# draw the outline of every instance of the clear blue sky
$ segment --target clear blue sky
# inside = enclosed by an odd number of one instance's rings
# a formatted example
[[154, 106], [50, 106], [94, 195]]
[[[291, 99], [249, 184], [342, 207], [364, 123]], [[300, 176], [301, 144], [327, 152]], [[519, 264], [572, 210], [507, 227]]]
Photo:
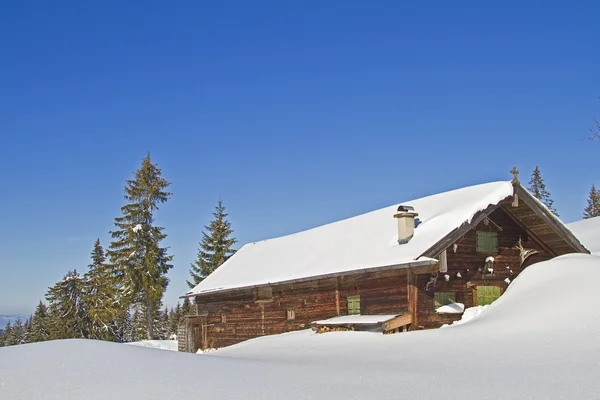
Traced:
[[600, 118], [600, 2], [495, 2], [401, 2], [329, 1], [216, 2], [202, 1], [84, 2], [12, 1], [0, 5], [0, 169], [2, 173], [0, 249], [0, 313], [29, 313], [49, 286], [71, 269], [86, 270], [93, 242], [97, 237], [107, 246], [113, 221], [123, 203], [123, 187], [149, 150], [172, 184], [173, 198], [158, 212], [157, 222], [165, 227], [175, 264], [165, 302], [171, 307], [187, 289], [185, 282], [204, 225], [208, 223], [217, 200], [223, 198], [240, 244], [298, 231], [402, 201], [471, 184], [509, 179], [513, 163], [521, 169], [523, 182], [538, 164], [560, 214], [567, 223], [580, 218], [591, 183], [600, 186], [600, 142], [585, 141], [594, 117]]

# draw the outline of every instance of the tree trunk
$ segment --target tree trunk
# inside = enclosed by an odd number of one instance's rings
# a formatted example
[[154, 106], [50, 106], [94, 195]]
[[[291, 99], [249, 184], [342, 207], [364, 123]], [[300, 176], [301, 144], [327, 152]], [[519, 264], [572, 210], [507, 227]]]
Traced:
[[147, 339], [150, 340], [154, 339], [153, 315], [153, 305], [151, 300], [148, 300], [147, 303], [146, 312], [147, 334]]

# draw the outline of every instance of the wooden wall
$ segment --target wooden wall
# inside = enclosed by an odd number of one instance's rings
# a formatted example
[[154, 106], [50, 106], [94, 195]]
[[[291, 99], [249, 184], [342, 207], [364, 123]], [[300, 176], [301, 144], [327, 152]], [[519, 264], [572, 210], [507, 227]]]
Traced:
[[[361, 314], [400, 314], [408, 312], [407, 291], [407, 270], [400, 270], [349, 276], [316, 281], [299, 284], [274, 286], [272, 300], [256, 300], [256, 291], [248, 290], [231, 295], [204, 297], [201, 303], [197, 305], [198, 315], [207, 315], [208, 340], [203, 346], [207, 348], [228, 346], [251, 338], [309, 328], [311, 322], [347, 314], [347, 296], [361, 295]], [[295, 310], [295, 320], [287, 320], [287, 310]]]
[[[508, 286], [504, 279], [508, 278], [512, 281], [524, 268], [531, 264], [552, 258], [544, 251], [508, 216], [503, 208], [499, 208], [490, 214], [489, 218], [492, 222], [487, 225], [482, 222], [455, 242], [458, 246], [455, 253], [452, 245], [447, 250], [448, 272], [438, 274], [435, 286], [435, 291], [456, 293], [456, 301], [464, 304], [466, 308], [476, 306], [476, 286], [499, 286], [503, 292]], [[434, 291], [419, 290], [419, 325], [426, 329], [435, 328], [461, 318], [460, 315], [436, 313], [434, 309]], [[498, 253], [481, 253], [476, 250], [476, 230], [498, 232]], [[521, 267], [521, 259], [520, 252], [516, 247], [520, 237], [524, 248], [539, 250], [538, 254], [531, 256]], [[495, 257], [493, 277], [485, 273], [485, 261], [488, 256]], [[424, 288], [428, 280], [421, 275], [419, 285], [420, 290]], [[449, 282], [444, 279], [444, 274], [449, 274]], [[502, 231], [497, 228], [495, 224], [501, 227]], [[457, 277], [460, 272], [461, 278]]]

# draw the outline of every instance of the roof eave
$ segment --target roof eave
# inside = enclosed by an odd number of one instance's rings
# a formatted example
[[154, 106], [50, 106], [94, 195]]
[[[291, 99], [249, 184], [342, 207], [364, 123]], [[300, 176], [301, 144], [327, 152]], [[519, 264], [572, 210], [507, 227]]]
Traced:
[[[416, 260], [404, 263], [347, 271], [337, 273], [333, 273], [293, 279], [273, 282], [269, 282], [264, 284], [250, 285], [224, 289], [220, 290], [210, 290], [205, 292], [195, 293], [188, 293], [178, 298], [186, 298], [206, 296], [217, 294], [221, 295], [221, 294], [263, 287], [300, 283], [318, 280], [335, 278], [343, 276], [357, 275], [361, 274], [400, 269], [427, 267], [438, 266], [438, 261], [434, 259], [427, 259], [425, 260]], [[436, 268], [430, 268], [433, 270]]]

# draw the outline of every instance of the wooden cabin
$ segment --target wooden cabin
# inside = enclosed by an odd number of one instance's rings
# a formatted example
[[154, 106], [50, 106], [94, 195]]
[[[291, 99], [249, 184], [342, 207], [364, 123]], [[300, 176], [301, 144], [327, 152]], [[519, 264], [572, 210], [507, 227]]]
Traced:
[[436, 328], [460, 319], [464, 308], [491, 303], [500, 296], [525, 267], [534, 263], [567, 253], [588, 251], [559, 219], [520, 185], [516, 178], [511, 182], [497, 182], [473, 186], [406, 202], [288, 236], [247, 244], [206, 279], [182, 297], [196, 298], [197, 315], [184, 318], [178, 327], [179, 350], [191, 352], [201, 349], [225, 347], [251, 338], [310, 328], [323, 332], [334, 330], [378, 330], [384, 333]]

